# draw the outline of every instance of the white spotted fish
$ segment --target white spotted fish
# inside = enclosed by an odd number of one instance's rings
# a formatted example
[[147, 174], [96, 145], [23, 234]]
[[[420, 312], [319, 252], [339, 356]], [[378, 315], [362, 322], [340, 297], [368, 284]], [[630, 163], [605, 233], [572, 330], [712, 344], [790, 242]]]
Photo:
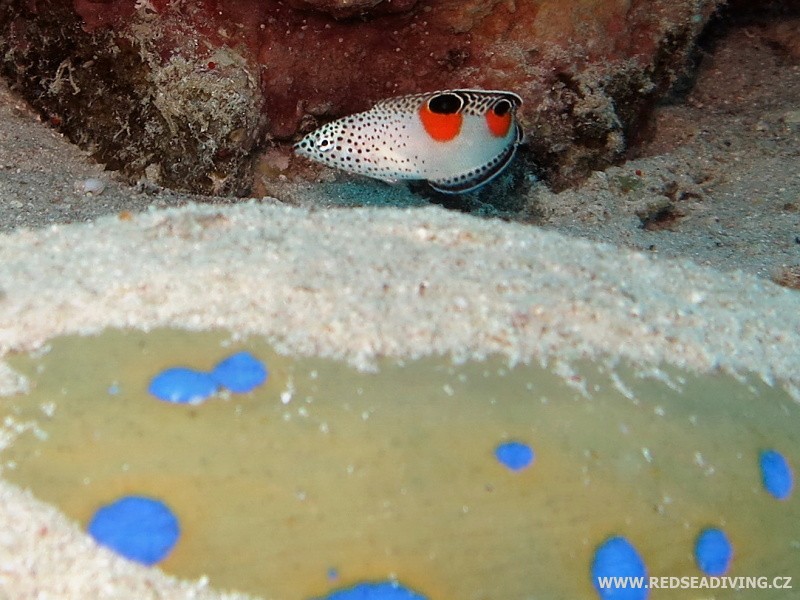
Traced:
[[308, 134], [294, 146], [298, 154], [332, 167], [390, 182], [401, 180], [425, 180], [437, 191], [450, 194], [469, 192], [483, 185], [501, 173], [510, 164], [524, 135], [515, 115], [522, 102], [519, 96], [511, 92], [501, 91], [462, 89], [416, 94], [383, 100], [367, 111], [333, 121]]

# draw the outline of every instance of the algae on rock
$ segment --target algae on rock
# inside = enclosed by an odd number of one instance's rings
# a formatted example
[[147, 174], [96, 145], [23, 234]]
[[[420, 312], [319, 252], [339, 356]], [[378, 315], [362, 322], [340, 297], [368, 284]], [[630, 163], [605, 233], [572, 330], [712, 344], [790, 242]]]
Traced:
[[[53, 0], [41, 4], [35, 14], [21, 3], [7, 3], [0, 10], [0, 50], [3, 56], [2, 68], [24, 95], [48, 120], [110, 169], [119, 170], [134, 179], [148, 175], [159, 185], [194, 193], [242, 195], [248, 192], [252, 177], [252, 155], [265, 126], [259, 79], [236, 49], [225, 46], [214, 48], [198, 47], [189, 27], [175, 20], [158, 18], [140, 9], [126, 28], [85, 31], [73, 9]], [[161, 46], [169, 40], [169, 53]]]

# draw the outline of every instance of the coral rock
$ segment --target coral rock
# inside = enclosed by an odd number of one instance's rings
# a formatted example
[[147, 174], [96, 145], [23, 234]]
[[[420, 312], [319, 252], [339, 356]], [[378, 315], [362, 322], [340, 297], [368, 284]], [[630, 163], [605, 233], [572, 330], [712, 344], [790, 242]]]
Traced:
[[94, 149], [101, 162], [137, 172], [155, 164], [162, 184], [202, 192], [245, 193], [254, 153], [259, 139], [288, 142], [322, 122], [368, 108], [383, 97], [462, 86], [514, 90], [526, 101], [521, 116], [530, 143], [527, 149], [551, 184], [560, 189], [622, 158], [654, 104], [685, 73], [698, 33], [723, 0], [427, 0], [290, 0], [289, 4], [270, 0], [75, 0], [72, 8], [62, 0], [7, 0], [0, 9], [0, 44], [5, 70], [34, 104], [47, 115], [54, 115], [73, 139]]
[[226, 194], [245, 194], [251, 185], [250, 155], [266, 124], [257, 66], [233, 48], [223, 44], [200, 44], [196, 41], [209, 38], [190, 21], [172, 10], [157, 15], [150, 4], [113, 0], [109, 2], [75, 1], [80, 15], [60, 0], [39, 0], [35, 3], [7, 4], [0, 11], [0, 21], [3, 25], [2, 47], [5, 53], [4, 67], [34, 105], [78, 143], [92, 150], [98, 160], [113, 169], [120, 169], [136, 176], [151, 175], [160, 185], [194, 192]]
[[350, 18], [357, 15], [361, 16], [404, 12], [409, 10], [416, 4], [418, 0], [290, 0], [290, 5], [301, 10], [314, 10], [328, 14], [338, 19]]

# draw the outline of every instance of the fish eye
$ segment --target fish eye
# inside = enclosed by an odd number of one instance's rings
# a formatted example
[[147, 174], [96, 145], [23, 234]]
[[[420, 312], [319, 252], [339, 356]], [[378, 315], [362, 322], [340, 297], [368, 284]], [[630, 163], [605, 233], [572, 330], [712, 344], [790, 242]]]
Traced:
[[496, 102], [492, 108], [493, 112], [498, 116], [504, 116], [509, 113], [512, 108], [511, 103], [505, 99], [501, 99]]
[[329, 139], [325, 138], [319, 138], [316, 143], [316, 147], [319, 151], [324, 152], [331, 150], [334, 146], [333, 141]]
[[430, 111], [437, 114], [454, 114], [458, 112], [462, 109], [464, 102], [460, 96], [452, 93], [441, 93], [443, 94], [438, 94], [429, 99], [427, 105]]

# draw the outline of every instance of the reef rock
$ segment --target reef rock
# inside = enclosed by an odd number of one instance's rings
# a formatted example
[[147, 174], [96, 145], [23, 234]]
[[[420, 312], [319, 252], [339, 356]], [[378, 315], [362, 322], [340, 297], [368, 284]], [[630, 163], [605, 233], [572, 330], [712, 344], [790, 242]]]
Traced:
[[245, 194], [252, 181], [251, 154], [266, 125], [257, 61], [248, 59], [242, 49], [221, 42], [199, 26], [198, 18], [170, 9], [159, 12], [148, 2], [75, 0], [75, 8], [60, 0], [28, 2], [7, 2], [0, 5], [1, 45], [5, 73], [49, 122], [63, 130], [72, 140], [91, 150], [99, 162], [137, 177], [146, 175], [156, 183], [176, 189], [211, 194]]
[[723, 0], [357, 0], [76, 0], [6, 0], [0, 7], [0, 44], [4, 70], [37, 108], [110, 167], [149, 173], [164, 185], [206, 193], [246, 193], [254, 151], [260, 142], [286, 143], [324, 121], [367, 108], [382, 98], [413, 92], [460, 87], [514, 90], [525, 100], [521, 118], [528, 135], [528, 159], [533, 158], [550, 184], [560, 188], [620, 159], [656, 101], [685, 73], [699, 32]]
[[403, 12], [409, 10], [416, 4], [418, 0], [290, 0], [289, 5], [302, 10], [314, 10], [328, 14], [338, 19], [350, 18], [357, 15], [361, 16]]

